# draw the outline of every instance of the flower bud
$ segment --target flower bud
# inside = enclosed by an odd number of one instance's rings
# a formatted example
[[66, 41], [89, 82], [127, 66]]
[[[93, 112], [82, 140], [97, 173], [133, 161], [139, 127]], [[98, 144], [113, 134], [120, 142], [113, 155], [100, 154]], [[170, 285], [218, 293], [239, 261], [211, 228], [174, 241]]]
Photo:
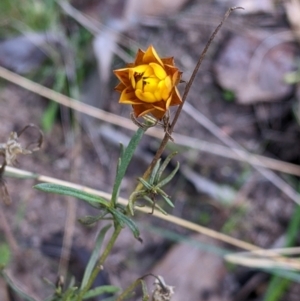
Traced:
[[120, 82], [115, 89], [121, 93], [119, 103], [128, 104], [132, 105], [135, 117], [140, 117], [146, 114], [150, 114], [159, 120], [161, 120], [170, 107], [178, 105], [182, 102], [180, 95], [176, 86], [179, 82], [182, 74], [174, 64], [174, 60], [172, 57], [168, 58], [160, 58], [152, 45], [145, 52], [139, 49], [134, 63], [128, 64], [126, 68], [119, 69], [113, 71], [120, 81]]

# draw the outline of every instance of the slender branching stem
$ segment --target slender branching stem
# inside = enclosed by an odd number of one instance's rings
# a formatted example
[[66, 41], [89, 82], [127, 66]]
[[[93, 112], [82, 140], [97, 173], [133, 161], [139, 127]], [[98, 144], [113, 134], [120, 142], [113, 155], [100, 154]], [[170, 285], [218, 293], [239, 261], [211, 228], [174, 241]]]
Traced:
[[116, 300], [116, 301], [120, 301], [123, 300], [128, 297], [129, 294], [141, 283], [142, 283], [143, 280], [139, 278], [128, 287], [126, 289], [121, 295], [119, 295], [117, 299]]
[[[216, 28], [210, 37], [204, 49], [201, 54], [190, 78], [185, 88], [181, 103], [176, 112], [171, 124], [162, 141], [152, 161], [142, 177], [143, 179], [147, 180], [157, 162], [160, 158], [165, 148], [171, 137], [173, 131], [188, 95], [188, 94], [206, 54], [212, 42], [219, 31], [223, 24], [229, 16], [231, 12], [237, 9], [243, 9], [240, 7], [232, 7], [227, 11], [219, 25]], [[81, 301], [86, 292], [90, 289], [95, 279], [102, 267], [107, 257], [110, 253], [113, 247], [115, 242], [119, 235], [122, 229], [121, 225], [117, 225], [112, 236], [93, 271], [89, 280], [86, 286], [80, 293], [78, 296], [77, 301]], [[138, 195], [138, 191], [139, 191], [143, 188], [143, 184], [140, 181], [129, 198], [129, 200], [133, 203]], [[117, 300], [121, 300], [137, 286], [140, 281], [139, 279], [130, 286], [121, 294]], [[130, 213], [129, 207], [127, 207], [127, 215], [131, 214]]]

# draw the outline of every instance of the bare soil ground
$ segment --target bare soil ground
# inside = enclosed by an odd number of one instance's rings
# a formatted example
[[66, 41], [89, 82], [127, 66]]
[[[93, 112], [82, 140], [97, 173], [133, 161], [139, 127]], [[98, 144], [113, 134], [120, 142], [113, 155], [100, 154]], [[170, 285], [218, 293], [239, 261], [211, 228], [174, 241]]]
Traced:
[[[136, 241], [126, 229], [118, 241], [105, 269], [112, 284], [120, 285], [124, 288], [141, 275], [151, 272], [164, 275], [166, 281], [178, 288], [178, 295], [174, 299], [191, 294], [190, 300], [263, 300], [263, 296], [270, 281], [270, 275], [257, 270], [240, 267], [233, 270], [227, 269], [221, 256], [222, 250], [237, 250], [232, 247], [192, 233], [178, 226], [172, 225], [149, 215], [137, 214], [137, 220], [142, 232], [143, 245]], [[227, 206], [206, 191], [201, 191], [193, 181], [181, 172], [167, 188], [176, 207], [168, 212], [177, 216], [225, 233], [263, 248], [275, 246], [283, 247], [280, 241], [286, 237], [289, 223], [295, 210], [295, 203], [247, 163], [193, 150], [181, 149], [177, 159], [181, 162], [181, 168], [186, 167], [212, 182], [216, 191], [225, 185], [237, 193]], [[226, 133], [249, 151], [292, 163], [299, 164], [299, 126], [293, 112], [295, 101], [293, 91], [286, 97], [274, 102], [258, 102], [241, 105], [234, 99], [225, 101], [225, 94], [216, 81], [214, 63], [233, 35], [248, 36], [248, 32], [263, 29], [273, 30], [278, 29], [289, 30], [281, 6], [275, 14], [244, 16], [236, 14], [231, 16], [209, 50], [187, 101], [220, 128], [220, 133]], [[88, 252], [92, 249], [95, 235], [103, 223], [93, 227], [84, 227], [78, 223], [65, 225], [70, 210], [76, 210], [76, 218], [95, 212], [79, 201], [36, 191], [32, 187], [36, 182], [32, 180], [6, 177], [6, 182], [12, 201], [10, 206], [0, 205], [9, 227], [0, 235], [1, 240], [10, 231], [16, 243], [12, 261], [9, 267], [12, 275], [40, 300], [50, 294], [52, 288], [45, 283], [44, 277], [55, 283], [57, 277], [60, 248], [50, 251], [55, 243], [55, 234], [74, 230], [73, 251], [69, 269], [76, 274], [88, 257]], [[118, 145], [99, 134], [97, 127], [102, 128], [103, 124], [99, 121], [91, 120], [97, 136], [92, 138], [84, 126], [73, 133], [58, 115], [51, 132], [45, 133], [43, 150], [28, 156], [19, 157], [18, 168], [110, 192], [112, 187], [119, 150]], [[183, 71], [183, 79], [188, 80], [200, 54], [211, 33], [221, 19], [226, 9], [214, 3], [205, 3], [194, 1], [177, 16], [157, 27], [138, 26], [127, 34], [144, 48], [151, 42], [160, 53], [174, 56], [177, 64]], [[5, 142], [11, 130], [19, 130], [29, 123], [40, 125], [42, 115], [49, 101], [1, 79], [0, 102], [0, 142]], [[147, 165], [146, 157], [153, 153], [158, 144], [154, 138], [144, 137], [142, 144], [142, 156], [136, 157], [130, 166], [121, 194], [126, 198]], [[219, 138], [214, 136], [198, 122], [183, 112], [174, 132], [221, 145]], [[128, 117], [130, 108], [118, 106], [118, 94], [111, 90], [117, 80], [110, 78], [109, 109], [113, 113]], [[281, 300], [297, 301], [299, 285], [293, 283]], [[290, 184], [297, 186], [298, 177], [275, 172]], [[119, 133], [130, 136], [129, 131], [113, 127], [115, 137]], [[190, 238], [199, 247], [179, 242], [182, 238]], [[259, 279], [255, 286], [249, 284], [252, 278]], [[118, 68], [122, 65], [117, 59], [113, 67]], [[293, 46], [299, 53], [299, 46], [293, 42]], [[246, 287], [250, 287], [248, 292], [240, 291]], [[221, 252], [213, 252], [210, 248], [215, 248]], [[296, 239], [294, 245], [300, 242]]]

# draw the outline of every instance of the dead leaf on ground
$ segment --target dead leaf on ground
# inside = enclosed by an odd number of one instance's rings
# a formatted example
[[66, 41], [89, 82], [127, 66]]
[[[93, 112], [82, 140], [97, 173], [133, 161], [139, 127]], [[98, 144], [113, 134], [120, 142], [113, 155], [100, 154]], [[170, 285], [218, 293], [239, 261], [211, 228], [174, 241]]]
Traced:
[[283, 81], [286, 73], [293, 71], [296, 67], [296, 46], [290, 42], [294, 39], [288, 30], [277, 34], [256, 31], [249, 35], [235, 35], [231, 37], [221, 49], [214, 63], [214, 68], [216, 79], [219, 84], [222, 88], [233, 92], [238, 103], [245, 104], [251, 104], [259, 102], [264, 102], [279, 101], [289, 96], [292, 92], [293, 87]]

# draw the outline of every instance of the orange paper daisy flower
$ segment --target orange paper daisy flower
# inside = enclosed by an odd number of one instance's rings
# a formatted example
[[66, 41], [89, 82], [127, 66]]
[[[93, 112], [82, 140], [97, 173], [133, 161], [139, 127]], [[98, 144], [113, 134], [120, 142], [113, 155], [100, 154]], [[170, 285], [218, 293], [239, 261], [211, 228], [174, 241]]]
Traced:
[[113, 71], [120, 81], [120, 82], [115, 89], [121, 93], [119, 103], [128, 104], [132, 105], [135, 117], [140, 117], [146, 114], [151, 114], [160, 121], [171, 106], [179, 105], [182, 101], [178, 90], [176, 86], [179, 82], [182, 74], [175, 65], [173, 57], [165, 58], [160, 58], [153, 46], [150, 46], [146, 51], [138, 50], [138, 52], [134, 63], [128, 64], [126, 68], [119, 69]]

